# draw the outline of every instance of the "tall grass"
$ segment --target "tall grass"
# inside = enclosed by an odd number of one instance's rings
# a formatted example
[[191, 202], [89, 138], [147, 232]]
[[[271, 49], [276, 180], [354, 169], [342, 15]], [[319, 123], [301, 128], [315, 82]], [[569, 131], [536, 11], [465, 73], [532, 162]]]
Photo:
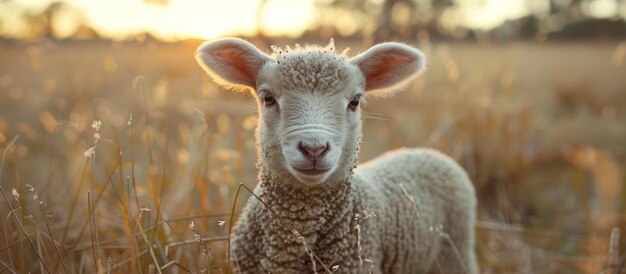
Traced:
[[[120, 43], [86, 42], [82, 43], [2, 45], [0, 72], [0, 183], [2, 194], [0, 205], [0, 273], [52, 272], [71, 273], [185, 273], [190, 272], [231, 273], [227, 260], [228, 223], [235, 220], [243, 200], [233, 207], [236, 189], [241, 182], [250, 189], [256, 182], [254, 135], [256, 107], [249, 96], [222, 91], [204, 76], [192, 60], [195, 44]], [[405, 146], [425, 146], [437, 148], [453, 156], [467, 169], [479, 192], [478, 251], [481, 269], [493, 273], [595, 272], [610, 268], [614, 273], [623, 262], [624, 235], [610, 237], [612, 228], [626, 225], [623, 169], [626, 161], [624, 111], [619, 107], [626, 103], [626, 65], [614, 57], [620, 46], [612, 44], [520, 44], [488, 46], [419, 43], [430, 58], [430, 69], [410, 90], [390, 99], [367, 99], [362, 162], [390, 149]], [[337, 41], [337, 45], [360, 49], [364, 47], [356, 41]], [[91, 126], [93, 121], [103, 121], [97, 130]], [[334, 262], [326, 266], [332, 271]]]

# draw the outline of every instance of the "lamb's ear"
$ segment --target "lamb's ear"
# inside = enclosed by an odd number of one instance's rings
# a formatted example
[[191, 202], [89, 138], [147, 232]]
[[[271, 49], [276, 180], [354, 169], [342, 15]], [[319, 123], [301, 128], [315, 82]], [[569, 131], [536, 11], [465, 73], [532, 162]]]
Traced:
[[239, 90], [247, 87], [256, 88], [256, 81], [257, 75], [263, 64], [272, 58], [260, 51], [253, 45], [243, 40], [235, 38], [226, 38], [204, 44], [197, 49], [196, 55], [196, 59], [199, 64], [211, 77], [215, 82], [228, 88]]
[[425, 55], [417, 49], [403, 44], [391, 42], [375, 45], [365, 52], [358, 55], [351, 59], [350, 62], [358, 67], [361, 71], [365, 79], [365, 88], [368, 92], [373, 91], [380, 94], [384, 94], [402, 89], [424, 70], [426, 63]]

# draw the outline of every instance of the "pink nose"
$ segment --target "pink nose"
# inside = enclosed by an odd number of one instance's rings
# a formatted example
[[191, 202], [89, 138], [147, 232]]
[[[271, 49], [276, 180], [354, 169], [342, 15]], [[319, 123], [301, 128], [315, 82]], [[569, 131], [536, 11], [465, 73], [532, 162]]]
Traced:
[[316, 160], [321, 158], [328, 151], [329, 147], [328, 142], [326, 145], [316, 146], [312, 146], [306, 145], [301, 142], [299, 142], [298, 147], [301, 153], [309, 159], [312, 160]]

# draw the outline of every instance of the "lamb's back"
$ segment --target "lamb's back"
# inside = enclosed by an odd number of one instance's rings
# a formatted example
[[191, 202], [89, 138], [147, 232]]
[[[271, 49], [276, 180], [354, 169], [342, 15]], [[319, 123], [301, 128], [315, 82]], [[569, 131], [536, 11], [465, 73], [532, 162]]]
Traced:
[[[442, 238], [439, 231], [448, 231], [451, 219], [461, 215], [467, 215], [467, 209], [475, 205], [474, 190], [464, 170], [452, 159], [436, 151], [428, 149], [399, 149], [385, 154], [358, 167], [355, 172], [355, 188], [366, 204], [370, 204], [369, 209], [377, 214], [377, 218], [370, 222], [376, 222], [380, 227], [381, 233], [379, 238], [385, 254], [381, 267], [384, 273], [422, 273], [428, 270], [439, 252]], [[465, 218], [474, 216], [462, 216]]]
[[[355, 170], [360, 180], [368, 181], [372, 188], [377, 190], [392, 189], [401, 189], [411, 195], [429, 195], [425, 200], [439, 199], [443, 202], [464, 203], [470, 204], [475, 202], [475, 189], [463, 168], [451, 158], [435, 150], [429, 149], [418, 149], [404, 148], [388, 152], [377, 158], [361, 165]], [[427, 201], [415, 201], [419, 205]]]

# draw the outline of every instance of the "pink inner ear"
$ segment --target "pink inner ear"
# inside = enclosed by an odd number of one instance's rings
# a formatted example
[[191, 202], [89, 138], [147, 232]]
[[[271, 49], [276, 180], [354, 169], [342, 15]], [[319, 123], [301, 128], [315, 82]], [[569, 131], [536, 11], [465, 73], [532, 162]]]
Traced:
[[366, 86], [376, 86], [376, 83], [384, 82], [394, 77], [394, 69], [396, 66], [400, 66], [413, 62], [412, 58], [402, 54], [386, 53], [387, 54], [382, 54], [382, 56], [373, 60], [364, 62], [361, 66], [364, 72], [366, 80]]
[[224, 69], [228, 70], [228, 73], [238, 78], [243, 82], [250, 84], [254, 84], [255, 80], [255, 76], [253, 74], [254, 69], [251, 67], [257, 64], [251, 64], [251, 61], [245, 58], [245, 53], [240, 50], [236, 49], [218, 49], [213, 52], [214, 57], [221, 60], [226, 65]]

